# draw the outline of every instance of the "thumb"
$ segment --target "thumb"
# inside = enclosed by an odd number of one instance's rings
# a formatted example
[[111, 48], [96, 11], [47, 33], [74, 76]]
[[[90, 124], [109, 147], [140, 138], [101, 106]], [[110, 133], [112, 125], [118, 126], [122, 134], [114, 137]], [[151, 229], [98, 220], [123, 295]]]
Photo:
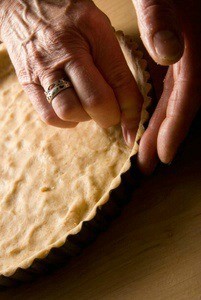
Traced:
[[152, 58], [158, 63], [162, 65], [169, 65], [174, 63], [178, 61], [181, 57], [183, 53], [184, 47], [183, 40], [177, 14], [176, 9], [172, 0], [132, 0], [135, 6], [138, 20], [138, 23], [142, 39], [144, 44]]

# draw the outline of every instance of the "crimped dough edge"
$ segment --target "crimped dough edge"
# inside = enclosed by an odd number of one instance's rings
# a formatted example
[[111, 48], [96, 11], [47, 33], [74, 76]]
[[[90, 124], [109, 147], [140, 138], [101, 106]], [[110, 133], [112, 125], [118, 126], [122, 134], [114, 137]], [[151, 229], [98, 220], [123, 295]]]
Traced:
[[[83, 223], [87, 222], [91, 220], [95, 217], [98, 208], [99, 208], [109, 201], [111, 191], [115, 189], [120, 186], [121, 182], [121, 176], [129, 170], [131, 166], [131, 158], [137, 154], [139, 148], [138, 144], [145, 130], [143, 125], [147, 122], [149, 118], [149, 114], [147, 110], [150, 105], [151, 101], [150, 97], [148, 95], [151, 89], [151, 86], [148, 82], [149, 77], [149, 73], [146, 71], [147, 67], [147, 62], [143, 58], [142, 52], [138, 50], [138, 46], [137, 45], [130, 36], [125, 36], [123, 32], [119, 31], [116, 34], [121, 47], [124, 54], [127, 58], [127, 62], [129, 61], [131, 65], [130, 67], [134, 69], [139, 77], [140, 78], [136, 78], [137, 81], [144, 98], [144, 102], [141, 115], [141, 119], [135, 143], [130, 155], [123, 166], [120, 172], [112, 181], [109, 189], [99, 200], [85, 219], [81, 222], [75, 227], [69, 231], [61, 238], [54, 243], [49, 245], [47, 248], [36, 253], [32, 256], [26, 259], [17, 267], [11, 268], [4, 273], [5, 274], [0, 274], [0, 279], [1, 276], [6, 277], [10, 277], [14, 275], [18, 270], [22, 269], [24, 270], [29, 268], [33, 264], [34, 260], [39, 259], [44, 259], [50, 252], [54, 248], [59, 248], [65, 244], [67, 240], [69, 235], [75, 235], [79, 233], [82, 229]], [[5, 47], [1, 44], [0, 50], [0, 54], [6, 57], [5, 52]], [[9, 67], [3, 73], [8, 73], [13, 70]], [[2, 69], [6, 67], [5, 63], [1, 68], [1, 72], [3, 71]]]

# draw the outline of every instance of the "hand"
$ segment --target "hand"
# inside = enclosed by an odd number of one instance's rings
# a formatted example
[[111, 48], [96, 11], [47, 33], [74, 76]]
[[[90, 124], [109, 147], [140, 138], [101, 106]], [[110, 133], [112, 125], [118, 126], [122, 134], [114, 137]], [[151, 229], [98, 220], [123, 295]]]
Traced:
[[148, 174], [153, 171], [159, 159], [164, 163], [170, 163], [173, 159], [179, 146], [187, 134], [192, 121], [199, 109], [201, 104], [201, 61], [200, 57], [201, 45], [201, 7], [200, 0], [177, 0], [173, 1], [169, 0], [133, 0], [136, 8], [141, 35], [143, 42], [152, 58], [158, 63], [162, 65], [170, 65], [165, 78], [163, 92], [155, 111], [151, 119], [148, 127], [140, 143], [138, 158], [139, 166], [142, 172]]
[[[139, 122], [142, 103], [142, 98], [135, 81], [127, 65], [117, 40], [113, 29], [107, 17], [89, 0], [45, 0], [41, 1], [23, 0], [2, 0], [0, 6], [3, 12], [1, 19], [1, 36], [7, 48], [20, 82], [43, 121], [51, 125], [66, 128], [74, 127], [80, 122], [86, 121], [91, 118], [104, 128], [121, 123], [125, 139], [129, 146], [133, 144]], [[70, 88], [57, 95], [50, 106], [45, 97], [44, 92], [51, 83], [61, 78], [70, 78], [74, 88]]]

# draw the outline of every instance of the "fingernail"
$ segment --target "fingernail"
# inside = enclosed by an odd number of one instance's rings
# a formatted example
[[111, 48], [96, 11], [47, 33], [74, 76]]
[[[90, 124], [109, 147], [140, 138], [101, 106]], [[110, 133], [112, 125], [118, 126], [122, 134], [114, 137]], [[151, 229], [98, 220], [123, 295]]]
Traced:
[[160, 31], [155, 34], [153, 39], [155, 50], [159, 57], [163, 59], [172, 60], [174, 60], [181, 55], [182, 49], [182, 45], [179, 39], [176, 35], [176, 34], [170, 31], [166, 30], [162, 31]]
[[129, 148], [132, 148], [134, 145], [136, 134], [136, 130], [132, 131], [133, 130], [128, 130], [128, 129], [122, 126], [122, 130], [124, 139]]

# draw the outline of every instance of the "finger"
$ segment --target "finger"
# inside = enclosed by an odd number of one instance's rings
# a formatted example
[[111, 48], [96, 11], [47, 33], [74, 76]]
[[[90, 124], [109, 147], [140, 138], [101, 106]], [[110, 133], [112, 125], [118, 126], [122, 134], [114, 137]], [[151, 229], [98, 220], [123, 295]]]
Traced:
[[23, 85], [23, 88], [27, 94], [35, 109], [38, 113], [42, 121], [47, 124], [50, 125], [62, 128], [70, 128], [74, 127], [78, 124], [76, 123], [63, 121], [57, 116], [52, 107], [48, 102], [45, 96], [43, 88], [39, 85], [32, 83], [34, 84], [29, 84]]
[[117, 35], [120, 41], [122, 38], [122, 50], [111, 26], [111, 28], [107, 29], [108, 34], [107, 37], [107, 43], [111, 47], [103, 47], [96, 55], [96, 63], [101, 72], [106, 80], [112, 88], [120, 107], [121, 113], [121, 122], [124, 138], [129, 147], [133, 147], [134, 142], [139, 125], [141, 111], [142, 107], [143, 99], [131, 70], [129, 68], [122, 52], [123, 49], [124, 53], [130, 60], [130, 54], [124, 44], [121, 34]]
[[133, 0], [136, 10], [141, 37], [149, 53], [156, 62], [162, 65], [169, 65], [174, 63], [178, 61], [181, 57], [183, 53], [184, 48], [182, 35], [173, 1], [171, 0]]
[[[187, 134], [193, 119], [200, 107], [201, 103], [200, 97], [201, 91], [200, 83], [198, 78], [192, 78], [188, 80], [183, 79], [186, 77], [179, 76], [175, 83], [173, 91], [169, 99], [166, 115], [166, 117], [161, 126], [159, 131], [157, 144], [159, 157], [162, 162], [166, 163], [170, 163], [173, 159], [176, 153], [179, 146], [184, 139]], [[177, 67], [180, 68], [179, 64]]]
[[[51, 104], [55, 112], [60, 119], [65, 121], [74, 122], [80, 122], [89, 120], [90, 118], [83, 108], [75, 91], [72, 87], [62, 91], [53, 99]], [[49, 71], [42, 74], [39, 79], [40, 79], [41, 84], [46, 91], [50, 85], [56, 81], [57, 81], [63, 78], [64, 78], [65, 80], [66, 76], [65, 72], [61, 70], [56, 70], [58, 71], [53, 71], [51, 72]]]
[[139, 147], [138, 156], [138, 165], [141, 172], [147, 175], [151, 174], [154, 170], [159, 160], [157, 153], [157, 140], [158, 132], [162, 122], [165, 118], [168, 100], [172, 92], [173, 86], [173, 71], [171, 66], [169, 69], [165, 79], [164, 85], [164, 89], [160, 100], [150, 121], [147, 129], [141, 139]]
[[106, 128], [118, 124], [120, 121], [120, 110], [117, 101], [113, 92], [109, 85], [106, 82], [94, 64], [92, 57], [87, 53], [81, 57], [67, 64], [65, 68], [66, 72], [72, 83], [78, 95], [83, 107], [89, 116], [97, 122], [101, 127]]

